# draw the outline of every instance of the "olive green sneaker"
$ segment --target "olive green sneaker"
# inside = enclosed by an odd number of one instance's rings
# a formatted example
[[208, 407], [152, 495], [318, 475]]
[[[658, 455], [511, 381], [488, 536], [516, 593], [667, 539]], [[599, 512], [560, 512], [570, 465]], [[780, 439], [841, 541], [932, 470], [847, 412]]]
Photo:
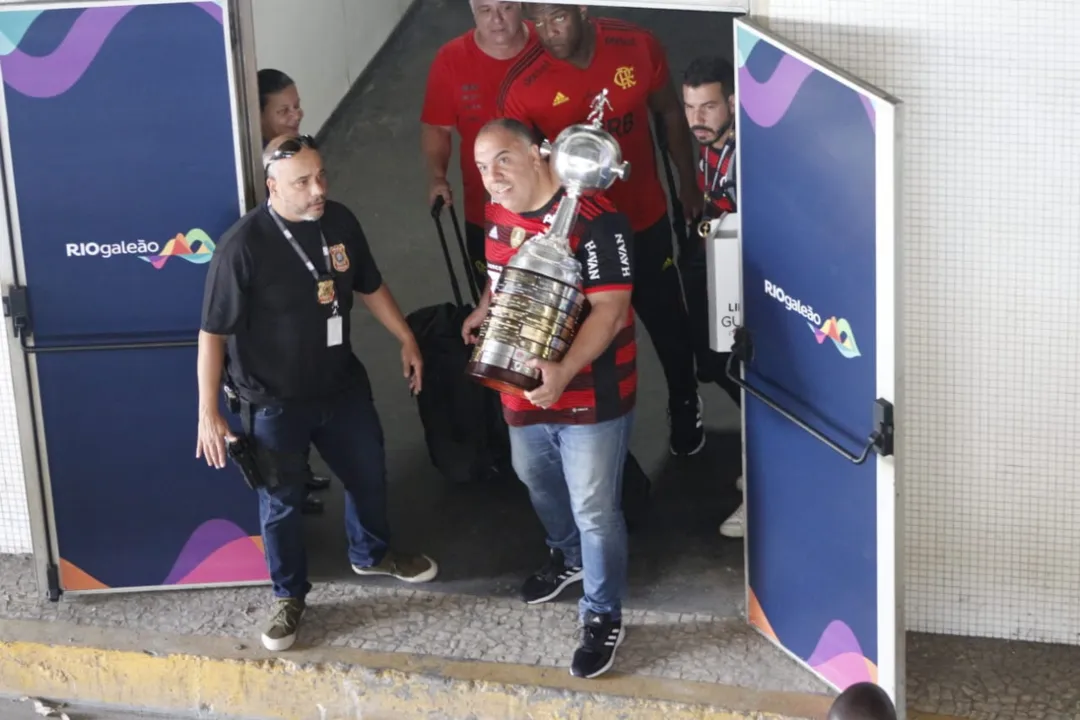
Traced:
[[363, 576], [389, 576], [408, 583], [421, 583], [428, 582], [434, 579], [438, 573], [438, 566], [436, 562], [425, 555], [400, 553], [389, 550], [379, 564], [368, 567], [352, 566], [353, 571], [357, 574]]
[[290, 649], [294, 644], [300, 623], [306, 607], [303, 600], [292, 598], [282, 598], [277, 600], [264, 631], [262, 635], [262, 643], [267, 650], [274, 652], [281, 652]]

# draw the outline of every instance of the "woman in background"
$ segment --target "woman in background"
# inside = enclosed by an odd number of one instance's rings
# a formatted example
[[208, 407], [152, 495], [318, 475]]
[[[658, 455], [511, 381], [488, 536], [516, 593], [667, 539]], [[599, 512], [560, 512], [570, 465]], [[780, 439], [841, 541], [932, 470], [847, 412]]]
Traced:
[[281, 135], [298, 135], [301, 122], [304, 114], [301, 108], [298, 90], [294, 81], [287, 75], [279, 70], [268, 68], [258, 71], [258, 82], [263, 148], [272, 139]]

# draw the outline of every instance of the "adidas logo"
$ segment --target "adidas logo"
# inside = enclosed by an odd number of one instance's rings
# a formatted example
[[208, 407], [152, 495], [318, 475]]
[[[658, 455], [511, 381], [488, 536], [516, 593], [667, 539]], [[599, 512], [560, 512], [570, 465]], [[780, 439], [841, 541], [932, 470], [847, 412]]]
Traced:
[[567, 102], [569, 102], [569, 98], [561, 92], [557, 92], [557, 93], [553, 101], [553, 107], [556, 107]]

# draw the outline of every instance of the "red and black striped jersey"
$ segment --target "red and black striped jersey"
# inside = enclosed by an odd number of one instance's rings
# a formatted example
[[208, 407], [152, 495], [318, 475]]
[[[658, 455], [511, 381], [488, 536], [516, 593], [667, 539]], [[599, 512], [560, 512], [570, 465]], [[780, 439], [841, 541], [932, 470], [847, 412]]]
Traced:
[[717, 218], [724, 214], [737, 211], [736, 192], [736, 183], [735, 142], [733, 134], [719, 149], [709, 146], [701, 147], [697, 175], [699, 188], [704, 192], [707, 204], [705, 215], [709, 218]]
[[[634, 408], [637, 387], [635, 318], [632, 308], [627, 313], [625, 325], [605, 351], [571, 380], [560, 399], [549, 409], [542, 409], [525, 399], [506, 394], [502, 395], [505, 419], [510, 426], [521, 426], [542, 423], [571, 424], [592, 424], [618, 418]], [[628, 219], [602, 195], [580, 199], [577, 221], [571, 235], [571, 249], [582, 268], [583, 287], [586, 295], [617, 290], [631, 291], [633, 286], [632, 229]], [[502, 270], [520, 248], [522, 241], [543, 232], [549, 225], [564, 194], [561, 189], [546, 206], [535, 212], [516, 214], [499, 205], [488, 203], [486, 211], [488, 233], [485, 250], [491, 286], [495, 290]]]

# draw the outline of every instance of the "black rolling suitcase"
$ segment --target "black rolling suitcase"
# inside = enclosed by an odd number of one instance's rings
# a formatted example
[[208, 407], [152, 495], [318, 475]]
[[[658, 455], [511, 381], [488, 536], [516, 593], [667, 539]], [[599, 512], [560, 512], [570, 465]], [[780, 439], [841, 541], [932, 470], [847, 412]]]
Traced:
[[451, 483], [465, 483], [494, 478], [509, 473], [509, 438], [497, 393], [474, 382], [464, 374], [472, 349], [461, 338], [461, 327], [479, 299], [480, 291], [476, 284], [456, 214], [452, 205], [449, 210], [473, 303], [465, 304], [459, 285], [441, 219], [444, 202], [440, 196], [431, 210], [450, 280], [454, 301], [419, 309], [407, 315], [407, 321], [417, 340], [424, 362], [422, 391], [416, 398], [431, 462]]

